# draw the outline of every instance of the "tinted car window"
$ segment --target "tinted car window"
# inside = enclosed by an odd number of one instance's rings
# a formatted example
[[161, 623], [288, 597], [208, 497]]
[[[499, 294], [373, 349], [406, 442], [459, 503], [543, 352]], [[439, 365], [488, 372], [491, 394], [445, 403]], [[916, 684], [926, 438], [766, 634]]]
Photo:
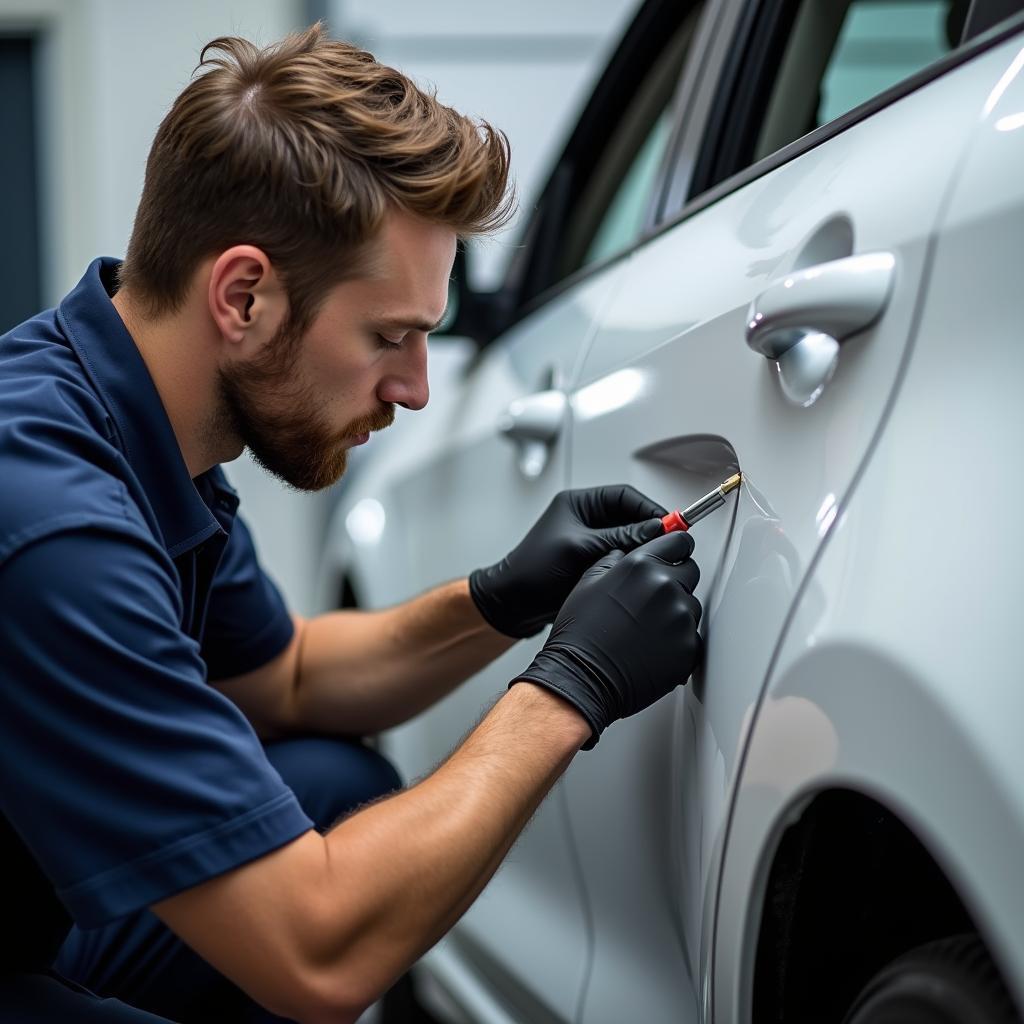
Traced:
[[632, 247], [652, 224], [666, 159], [679, 123], [675, 101], [684, 68], [693, 54], [693, 44], [707, 8], [709, 19], [712, 11], [706, 0], [644, 0], [597, 82], [536, 205], [493, 308], [490, 326], [479, 334], [485, 343], [534, 309], [580, 269], [612, 257]]
[[702, 5], [696, 4], [678, 26], [632, 96], [617, 124], [608, 126], [605, 145], [581, 194], [573, 205], [562, 237], [557, 270], [558, 277], [566, 277], [581, 267], [610, 257], [632, 246], [643, 233], [662, 162], [671, 132], [673, 107], [672, 103]]
[[942, 58], [962, 42], [971, 0], [762, 0], [734, 40], [689, 186], [691, 199], [806, 135], [874, 99]]
[[632, 245], [642, 234], [648, 206], [662, 158], [669, 139], [670, 121], [667, 109], [659, 116], [614, 195], [583, 258], [583, 265], [602, 260]]
[[848, 0], [844, 3], [825, 0], [804, 0], [793, 9], [791, 26], [752, 153], [754, 162], [874, 97], [947, 53], [958, 41], [967, 5], [957, 0]]

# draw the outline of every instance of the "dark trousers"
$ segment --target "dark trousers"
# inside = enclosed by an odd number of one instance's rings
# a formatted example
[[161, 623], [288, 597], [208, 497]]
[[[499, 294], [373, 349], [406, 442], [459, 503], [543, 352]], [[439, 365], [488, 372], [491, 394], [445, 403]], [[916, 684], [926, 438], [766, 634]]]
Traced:
[[[50, 973], [0, 979], [0, 1023], [5, 1024], [36, 1024], [40, 1022], [121, 1022], [139, 1024], [158, 1022], [264, 1024], [281, 1020], [258, 1007], [247, 996], [182, 943], [150, 912], [144, 911], [90, 932], [72, 929]], [[308, 737], [267, 743], [266, 754], [321, 832], [362, 803], [401, 787], [399, 777], [388, 761], [360, 743], [320, 737]]]

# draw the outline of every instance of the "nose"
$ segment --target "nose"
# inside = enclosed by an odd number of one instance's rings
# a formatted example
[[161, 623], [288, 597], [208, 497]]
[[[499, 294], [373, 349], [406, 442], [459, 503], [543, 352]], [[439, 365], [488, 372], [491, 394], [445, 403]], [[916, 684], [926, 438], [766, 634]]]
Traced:
[[387, 370], [378, 387], [378, 396], [382, 402], [396, 404], [414, 411], [423, 410], [429, 399], [429, 389], [427, 369], [427, 347], [425, 334], [421, 339], [414, 341], [409, 338], [401, 350], [390, 355]]

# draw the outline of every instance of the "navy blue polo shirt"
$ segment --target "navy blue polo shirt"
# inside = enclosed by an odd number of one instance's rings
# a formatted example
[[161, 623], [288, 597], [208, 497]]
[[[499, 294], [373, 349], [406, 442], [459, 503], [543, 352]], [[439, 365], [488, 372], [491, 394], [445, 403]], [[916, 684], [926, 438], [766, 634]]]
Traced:
[[208, 682], [256, 669], [284, 650], [294, 630], [278, 591], [259, 567], [249, 532], [236, 514], [238, 499], [218, 467], [192, 480], [149, 372], [111, 301], [115, 261], [96, 260], [64, 302], [0, 336], [0, 865], [0, 971], [52, 958], [71, 917], [84, 928], [99, 926], [274, 850], [313, 826], [266, 757], [243, 713]]

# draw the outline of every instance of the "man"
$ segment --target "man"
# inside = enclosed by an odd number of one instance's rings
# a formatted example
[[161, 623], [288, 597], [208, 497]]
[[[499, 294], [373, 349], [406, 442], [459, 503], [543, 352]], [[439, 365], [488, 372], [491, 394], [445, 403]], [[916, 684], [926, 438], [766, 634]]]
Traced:
[[[426, 336], [442, 317], [457, 238], [492, 229], [508, 215], [506, 139], [450, 110], [359, 49], [326, 40], [317, 26], [262, 52], [240, 39], [217, 40], [157, 131], [126, 262], [96, 261], [65, 301], [0, 338], [0, 681], [1, 848], [6, 869], [0, 1020], [251, 1020], [257, 1008], [300, 1021], [351, 1021], [453, 924], [480, 891], [560, 772], [613, 721], [646, 707], [689, 677], [698, 649], [697, 571], [687, 534], [659, 536], [661, 507], [627, 486], [563, 493], [504, 560], [390, 610], [292, 619], [260, 567], [220, 466], [248, 448], [268, 469], [298, 489], [324, 488], [343, 473], [347, 450], [390, 422], [395, 404], [418, 410], [427, 403]], [[393, 772], [362, 746], [324, 737], [358, 737], [399, 723], [431, 704], [511, 645], [551, 623], [550, 639], [461, 747], [432, 776], [333, 825], [340, 813], [397, 785]], [[78, 928], [53, 964], [73, 919]]]

